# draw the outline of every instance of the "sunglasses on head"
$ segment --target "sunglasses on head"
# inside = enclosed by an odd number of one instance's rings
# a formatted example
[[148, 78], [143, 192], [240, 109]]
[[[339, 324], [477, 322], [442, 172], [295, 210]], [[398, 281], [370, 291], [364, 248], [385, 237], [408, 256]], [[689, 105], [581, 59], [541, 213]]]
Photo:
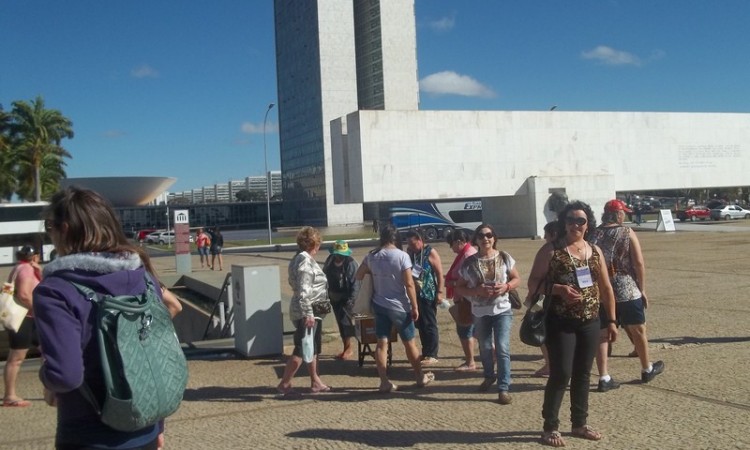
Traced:
[[566, 224], [571, 225], [576, 224], [574, 225], [582, 226], [586, 224], [587, 223], [587, 219], [582, 217], [573, 217], [569, 216], [565, 218], [565, 220]]
[[495, 237], [493, 232], [489, 232], [485, 233], [479, 233], [478, 236], [480, 238], [484, 238], [491, 239]]

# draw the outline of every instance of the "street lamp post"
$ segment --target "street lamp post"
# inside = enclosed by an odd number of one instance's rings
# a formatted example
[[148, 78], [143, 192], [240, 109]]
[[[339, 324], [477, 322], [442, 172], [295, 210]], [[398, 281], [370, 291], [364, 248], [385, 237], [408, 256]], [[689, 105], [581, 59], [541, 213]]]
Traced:
[[263, 125], [263, 140], [264, 158], [264, 162], [266, 178], [267, 211], [268, 239], [269, 245], [272, 245], [272, 231], [271, 222], [270, 201], [271, 183], [271, 179], [270, 174], [268, 170], [268, 162], [266, 144], [266, 126], [268, 115], [270, 111], [275, 105], [274, 103], [270, 103], [265, 114]]

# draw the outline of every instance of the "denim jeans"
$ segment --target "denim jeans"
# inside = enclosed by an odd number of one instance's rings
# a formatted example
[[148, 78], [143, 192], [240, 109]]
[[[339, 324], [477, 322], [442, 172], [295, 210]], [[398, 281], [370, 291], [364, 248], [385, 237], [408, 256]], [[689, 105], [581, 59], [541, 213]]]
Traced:
[[492, 347], [494, 343], [498, 367], [497, 372], [497, 384], [499, 392], [508, 392], [511, 381], [510, 340], [510, 332], [512, 324], [513, 314], [510, 310], [498, 315], [475, 317], [474, 321], [476, 338], [479, 344], [480, 354], [485, 378], [491, 378], [495, 376], [495, 370], [493, 358]]

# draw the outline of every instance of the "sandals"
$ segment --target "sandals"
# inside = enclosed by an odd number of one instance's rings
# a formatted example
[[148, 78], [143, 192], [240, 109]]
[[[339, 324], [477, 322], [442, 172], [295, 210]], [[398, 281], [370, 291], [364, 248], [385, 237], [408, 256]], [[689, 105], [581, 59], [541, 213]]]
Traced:
[[571, 435], [575, 437], [593, 441], [598, 441], [602, 439], [603, 435], [592, 428], [588, 425], [583, 425], [583, 426], [571, 429]]
[[331, 392], [332, 388], [326, 385], [322, 385], [318, 387], [311, 387], [311, 393], [314, 394], [324, 393]]
[[638, 353], [637, 350], [634, 349], [634, 350], [630, 352], [627, 356], [633, 358], [638, 357]]
[[2, 403], [3, 408], [4, 407], [27, 407], [31, 406], [31, 402], [23, 399], [11, 400], [4, 399]]
[[565, 447], [565, 442], [562, 437], [559, 431], [555, 430], [553, 431], [543, 432], [541, 439], [541, 443], [548, 446], [555, 447]]
[[465, 362], [453, 370], [461, 372], [468, 371], [472, 371], [476, 370], [476, 365], [474, 364], [469, 364]]
[[423, 374], [423, 378], [421, 382], [417, 382], [416, 386], [420, 388], [427, 386], [430, 383], [435, 380], [435, 376], [433, 372], [428, 372]]

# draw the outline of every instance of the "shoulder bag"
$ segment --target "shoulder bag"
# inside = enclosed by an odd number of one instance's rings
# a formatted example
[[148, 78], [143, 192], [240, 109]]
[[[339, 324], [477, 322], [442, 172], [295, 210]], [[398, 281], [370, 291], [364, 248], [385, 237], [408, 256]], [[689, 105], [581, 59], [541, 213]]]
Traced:
[[[546, 318], [549, 300], [550, 286], [547, 282], [547, 275], [544, 279], [540, 281], [534, 294], [531, 298], [531, 301], [522, 320], [519, 332], [521, 341], [525, 344], [530, 346], [539, 347], [543, 345], [546, 339]], [[543, 292], [538, 292], [543, 285], [544, 287]]]
[[[521, 301], [519, 293], [516, 289], [510, 289], [508, 292], [510, 304], [513, 309], [521, 309], [522, 305], [522, 301]], [[501, 252], [501, 253], [505, 267], [506, 267], [506, 272], [508, 279], [510, 276], [510, 268], [508, 262], [508, 255], [505, 251]]]
[[13, 275], [11, 281], [3, 283], [2, 293], [0, 295], [0, 321], [5, 329], [17, 332], [20, 328], [24, 319], [29, 310], [16, 302], [14, 296], [14, 285], [16, 277], [16, 270], [14, 269]]

